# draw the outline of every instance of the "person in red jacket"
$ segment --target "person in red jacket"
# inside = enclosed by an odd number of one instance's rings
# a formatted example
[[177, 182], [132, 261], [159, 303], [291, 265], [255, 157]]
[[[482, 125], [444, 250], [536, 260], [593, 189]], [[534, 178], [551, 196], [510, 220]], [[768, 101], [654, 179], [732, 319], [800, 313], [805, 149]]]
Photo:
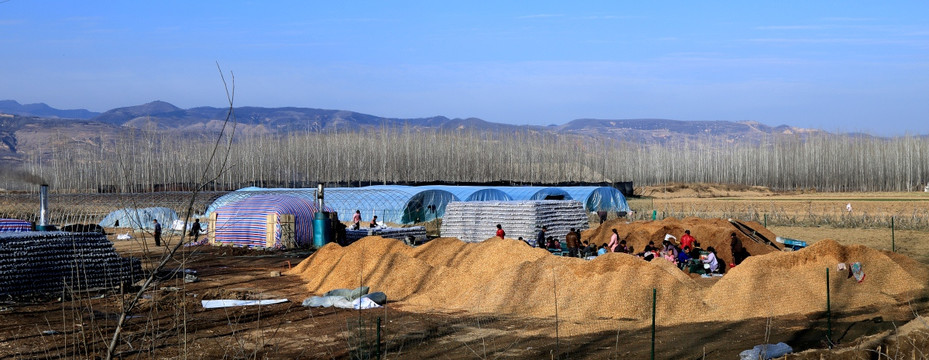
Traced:
[[497, 230], [496, 232], [496, 236], [501, 238], [502, 239], [506, 238], [505, 237], [505, 232], [502, 228], [501, 224], [497, 224], [496, 226]]
[[681, 237], [680, 241], [681, 243], [681, 248], [693, 248], [693, 245], [695, 241], [695, 238], [690, 234], [690, 230], [688, 229], [689, 230], [685, 230], [685, 234]]

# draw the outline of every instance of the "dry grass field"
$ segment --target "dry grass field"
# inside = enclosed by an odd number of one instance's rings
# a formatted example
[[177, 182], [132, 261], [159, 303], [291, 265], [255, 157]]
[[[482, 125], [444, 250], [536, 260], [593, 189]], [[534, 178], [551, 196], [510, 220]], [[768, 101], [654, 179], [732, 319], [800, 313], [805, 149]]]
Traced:
[[[677, 184], [657, 187], [647, 187], [636, 190], [645, 197], [629, 200], [633, 209], [645, 209], [643, 217], [651, 217], [650, 209], [656, 210], [659, 216], [741, 217], [748, 217], [763, 224], [767, 218], [767, 228], [778, 236], [806, 241], [811, 244], [823, 239], [833, 239], [844, 245], [859, 244], [882, 250], [894, 250], [929, 265], [929, 193], [923, 192], [842, 193], [792, 192], [777, 193], [762, 187], [732, 186], [697, 184]], [[852, 209], [850, 213], [846, 208], [850, 203]], [[891, 218], [893, 218], [893, 233], [891, 229]]]
[[[287, 273], [311, 253], [307, 252], [255, 251], [222, 247], [185, 247], [167, 267], [195, 270], [200, 280], [189, 284], [174, 276], [159, 281], [134, 311], [116, 352], [120, 358], [317, 358], [322, 359], [373, 358], [377, 351], [385, 358], [648, 358], [651, 339], [643, 319], [600, 319], [577, 323], [565, 320], [572, 312], [571, 304], [597, 304], [596, 299], [576, 299], [557, 304], [563, 318], [441, 309], [428, 310], [399, 301], [377, 310], [357, 311], [328, 308], [303, 308], [299, 303], [310, 294], [302, 276]], [[894, 230], [895, 250], [929, 266], [929, 228], [920, 224], [929, 208], [929, 193], [778, 193], [762, 188], [713, 186], [698, 184], [639, 189], [644, 197], [629, 200], [639, 219], [676, 217], [735, 218], [763, 223], [767, 214], [768, 230], [778, 236], [804, 240], [812, 244], [830, 238], [843, 245], [861, 244], [879, 250], [891, 250], [890, 218], [905, 226]], [[102, 356], [126, 295], [110, 293], [92, 294], [82, 297], [65, 297], [30, 303], [4, 302], [0, 308], [0, 358], [90, 358]], [[666, 318], [658, 320], [656, 358], [730, 359], [754, 345], [784, 341], [800, 349], [821, 349], [819, 353], [791, 359], [857, 359], [859, 355], [843, 355], [825, 350], [825, 311], [809, 313], [721, 321], [680, 322]], [[915, 303], [850, 309], [836, 308], [832, 316], [833, 340], [842, 345], [872, 342], [887, 344], [885, 337], [917, 314], [929, 312], [929, 305], [924, 297]], [[141, 258], [148, 270], [158, 262], [164, 250], [152, 246], [150, 233], [136, 232], [132, 241], [115, 241], [115, 229], [109, 231], [119, 254]], [[203, 309], [199, 300], [225, 298], [250, 299], [289, 298], [286, 304], [222, 309]], [[610, 297], [600, 291], [605, 283], [585, 284], [581, 282], [569, 285], [570, 291], [585, 297]], [[720, 280], [695, 278], [693, 289], [704, 294]], [[382, 321], [382, 348], [372, 350], [375, 322]], [[560, 260], [546, 257], [532, 265], [539, 268], [564, 266]], [[927, 358], [914, 353], [879, 357], [891, 359]], [[602, 260], [593, 272], [608, 271]], [[579, 269], [592, 269], [582, 262], [571, 263]], [[442, 266], [438, 272], [447, 275], [454, 270]], [[872, 272], [868, 280], [876, 280], [880, 273]], [[680, 301], [663, 297], [660, 303]], [[395, 260], [410, 261], [402, 255]], [[528, 293], [513, 294], [518, 298]]]

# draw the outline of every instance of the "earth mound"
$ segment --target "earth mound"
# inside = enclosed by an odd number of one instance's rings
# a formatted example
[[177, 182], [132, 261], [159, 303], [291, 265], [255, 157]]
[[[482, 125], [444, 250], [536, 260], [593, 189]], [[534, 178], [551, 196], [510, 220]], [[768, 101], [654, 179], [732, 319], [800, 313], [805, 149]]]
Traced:
[[[652, 289], [658, 293], [657, 317], [662, 325], [710, 321], [730, 321], [751, 318], [822, 312], [826, 305], [826, 268], [830, 269], [830, 291], [833, 311], [848, 311], [892, 306], [926, 297], [929, 289], [929, 268], [905, 256], [858, 245], [843, 246], [832, 240], [822, 240], [805, 249], [791, 252], [774, 251], [752, 241], [742, 241], [753, 255], [718, 280], [694, 279], [671, 263], [659, 258], [649, 262], [628, 254], [609, 253], [590, 260], [556, 256], [517, 240], [492, 238], [480, 243], [466, 243], [453, 238], [440, 238], [414, 249], [399, 241], [372, 236], [364, 238], [346, 248], [329, 243], [288, 272], [304, 281], [309, 293], [318, 295], [336, 288], [352, 288], [363, 285], [386, 293], [390, 301], [400, 306], [428, 311], [449, 310], [549, 318], [558, 313], [559, 318], [577, 324], [592, 320], [611, 319], [644, 323], [651, 319]], [[584, 237], [607, 237], [606, 229], [617, 228], [623, 238], [630, 239], [637, 248], [653, 237], [689, 228], [699, 241], [718, 248], [722, 258], [731, 227], [725, 220], [688, 219], [627, 223], [614, 222], [584, 233]], [[861, 263], [865, 276], [859, 283], [847, 270], [854, 263]], [[774, 236], [758, 225], [756, 230]], [[846, 270], [839, 270], [839, 263], [844, 263]]]
[[[635, 252], [641, 252], [649, 241], [653, 241], [656, 246], [660, 246], [666, 235], [670, 234], [679, 239], [675, 243], [679, 245], [679, 240], [686, 230], [690, 230], [693, 237], [706, 249], [711, 246], [716, 250], [719, 259], [729, 264], [733, 262], [731, 233], [735, 233], [745, 249], [752, 255], [761, 255], [777, 251], [774, 247], [756, 242], [740, 232], [727, 219], [708, 219], [689, 217], [680, 220], [675, 218], [668, 218], [661, 220], [628, 222], [624, 219], [616, 219], [608, 221], [596, 228], [588, 230], [582, 232], [581, 240], [587, 240], [595, 244], [608, 244], [614, 227], [622, 240], [626, 240], [627, 244], [634, 247]], [[777, 236], [756, 222], [745, 221], [742, 222], [770, 240], [774, 240]]]
[[[903, 256], [858, 245], [843, 246], [830, 238], [818, 242], [807, 248], [793, 252], [776, 252], [761, 256], [753, 256], [733, 269], [708, 291], [705, 301], [710, 307], [720, 310], [721, 319], [732, 320], [762, 316], [776, 316], [794, 313], [807, 313], [826, 310], [826, 268], [830, 273], [829, 282], [830, 300], [833, 311], [838, 311], [896, 304], [915, 298], [926, 292], [929, 275], [927, 268]], [[860, 282], [847, 270], [856, 262], [861, 264], [864, 277]], [[845, 269], [839, 270], [839, 264], [845, 264]]]
[[480, 243], [465, 243], [453, 238], [436, 239], [418, 248], [411, 248], [396, 240], [373, 237], [366, 237], [343, 249], [333, 244], [327, 245], [287, 273], [301, 276], [311, 294], [320, 294], [335, 288], [352, 288], [361, 285], [370, 286], [372, 291], [384, 291], [392, 301], [400, 301], [406, 306], [542, 317], [554, 316], [556, 303], [561, 317], [568, 320], [613, 319], [644, 320], [650, 318], [652, 289], [657, 289], [658, 297], [677, 300], [659, 303], [659, 311], [668, 319], [686, 318], [687, 314], [703, 309], [700, 286], [671, 263], [663, 260], [648, 262], [627, 254], [611, 253], [592, 260], [554, 256], [544, 249], [532, 248], [522, 242], [509, 239], [492, 238]]

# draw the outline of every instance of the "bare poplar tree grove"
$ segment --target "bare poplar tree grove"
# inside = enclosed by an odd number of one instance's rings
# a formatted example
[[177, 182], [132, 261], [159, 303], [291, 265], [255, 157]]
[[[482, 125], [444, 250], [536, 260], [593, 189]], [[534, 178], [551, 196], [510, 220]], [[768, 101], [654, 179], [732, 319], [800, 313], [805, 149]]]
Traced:
[[[543, 133], [529, 129], [506, 133], [466, 130], [425, 130], [408, 127], [386, 127], [352, 132], [303, 132], [280, 135], [239, 136], [230, 148], [230, 170], [208, 169], [216, 189], [232, 189], [251, 184], [270, 186], [296, 186], [316, 183], [357, 181], [367, 183], [430, 181], [475, 182], [504, 180], [525, 183], [633, 181], [640, 185], [679, 182], [727, 183], [766, 186], [777, 189], [815, 189], [823, 191], [920, 191], [929, 179], [929, 138], [911, 136], [884, 138], [844, 135], [773, 135], [761, 141], [726, 142], [712, 139], [686, 141], [664, 144], [644, 144], [581, 136]], [[45, 178], [58, 190], [95, 191], [102, 187], [119, 191], [150, 191], [166, 184], [193, 183], [208, 164], [203, 160], [208, 156], [212, 142], [181, 137], [170, 133], [134, 130], [132, 135], [93, 148], [83, 147], [66, 150], [51, 150], [51, 156], [32, 156], [25, 161], [26, 169]], [[0, 187], [15, 188], [16, 184], [0, 183]]]

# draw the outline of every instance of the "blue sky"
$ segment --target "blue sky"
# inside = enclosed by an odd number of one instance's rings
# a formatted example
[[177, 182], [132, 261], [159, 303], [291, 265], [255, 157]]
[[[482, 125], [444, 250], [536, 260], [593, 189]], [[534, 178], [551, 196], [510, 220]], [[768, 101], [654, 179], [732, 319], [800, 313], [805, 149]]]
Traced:
[[25, 103], [44, 102], [56, 108], [84, 108], [97, 111], [161, 100], [183, 107], [223, 106], [225, 97], [215, 63], [235, 74], [237, 106], [292, 106], [350, 110], [386, 117], [412, 118], [440, 115], [518, 124], [561, 124], [577, 118], [625, 119], [632, 118], [750, 121], [838, 131], [862, 131], [878, 135], [929, 134], [929, 2], [795, 1], [746, 2], [650, 1], [341, 2], [329, 1], [169, 1], [147, 2], [9, 0], [0, 4], [0, 97]]

